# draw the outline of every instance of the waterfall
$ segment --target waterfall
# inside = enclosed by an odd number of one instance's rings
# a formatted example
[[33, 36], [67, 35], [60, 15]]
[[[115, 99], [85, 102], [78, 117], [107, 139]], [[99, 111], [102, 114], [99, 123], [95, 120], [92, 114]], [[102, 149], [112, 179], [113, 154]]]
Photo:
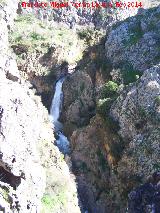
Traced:
[[[57, 82], [55, 88], [55, 92], [54, 97], [53, 97], [51, 106], [50, 111], [50, 119], [54, 126], [56, 135], [57, 137], [56, 144], [60, 151], [64, 154], [68, 154], [70, 153], [69, 142], [67, 138], [63, 133], [63, 126], [61, 122], [59, 120], [60, 115], [62, 107], [63, 99], [63, 93], [62, 89], [63, 83], [65, 79], [65, 77], [61, 77]], [[81, 208], [81, 212], [84, 213], [89, 213], [88, 211], [83, 209], [82, 204], [80, 204]]]
[[57, 137], [56, 144], [61, 152], [64, 154], [68, 154], [69, 152], [69, 142], [67, 138], [63, 133], [63, 126], [61, 122], [59, 120], [60, 115], [62, 106], [63, 99], [63, 95], [62, 86], [65, 79], [65, 77], [63, 77], [59, 79], [56, 84], [54, 97], [53, 98], [50, 111], [50, 119], [54, 126], [56, 135]]

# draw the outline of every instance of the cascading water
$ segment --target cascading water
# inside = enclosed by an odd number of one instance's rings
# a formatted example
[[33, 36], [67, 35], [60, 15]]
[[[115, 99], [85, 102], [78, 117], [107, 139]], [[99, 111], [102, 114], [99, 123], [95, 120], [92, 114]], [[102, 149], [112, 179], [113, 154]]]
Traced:
[[[69, 142], [67, 138], [63, 133], [63, 126], [61, 122], [59, 120], [60, 115], [62, 106], [63, 99], [63, 95], [62, 86], [65, 79], [65, 77], [63, 77], [59, 79], [56, 84], [54, 97], [53, 98], [50, 111], [50, 119], [51, 121], [54, 125], [55, 130], [58, 140], [57, 138], [56, 143], [60, 151], [64, 154], [69, 154], [70, 150], [69, 146]], [[84, 210], [80, 211], [83, 213], [88, 213], [88, 211]], [[82, 209], [82, 206], [81, 207]]]
[[50, 119], [54, 125], [56, 134], [58, 139], [57, 138], [56, 143], [60, 151], [64, 154], [68, 154], [69, 152], [69, 142], [67, 138], [63, 133], [62, 128], [63, 130], [63, 126], [62, 124], [59, 120], [61, 110], [62, 106], [63, 96], [62, 86], [65, 79], [65, 77], [63, 77], [59, 79], [56, 84], [54, 97], [53, 98], [50, 111]]

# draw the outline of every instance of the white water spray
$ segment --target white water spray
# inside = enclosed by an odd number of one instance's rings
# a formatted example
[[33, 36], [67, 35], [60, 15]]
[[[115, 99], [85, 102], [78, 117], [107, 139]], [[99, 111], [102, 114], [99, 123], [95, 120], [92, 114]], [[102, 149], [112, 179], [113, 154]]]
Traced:
[[55, 131], [57, 134], [58, 140], [57, 138], [56, 143], [59, 149], [63, 154], [67, 154], [69, 151], [69, 142], [66, 136], [64, 136], [62, 130], [63, 126], [59, 120], [63, 99], [63, 95], [62, 86], [65, 79], [65, 77], [61, 78], [57, 81], [55, 89], [55, 93], [52, 102], [50, 112], [50, 119], [54, 125], [55, 129]]

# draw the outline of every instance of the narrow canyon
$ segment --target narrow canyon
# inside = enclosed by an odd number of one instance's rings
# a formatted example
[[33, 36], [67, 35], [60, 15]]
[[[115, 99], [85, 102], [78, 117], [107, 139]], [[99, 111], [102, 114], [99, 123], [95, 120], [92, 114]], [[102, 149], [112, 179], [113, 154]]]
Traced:
[[[109, 1], [109, 7], [88, 8], [70, 6], [61, 8], [36, 8], [22, 7], [22, 1], [14, 0], [0, 0], [0, 139], [0, 212], [11, 213], [160, 213], [160, 207], [160, 7], [159, 0], [133, 1], [132, 6], [127, 7], [126, 1], [121, 0], [122, 8], [116, 0]], [[44, 0], [43, 3], [51, 3], [47, 0]], [[31, 0], [27, 3], [37, 3]]]

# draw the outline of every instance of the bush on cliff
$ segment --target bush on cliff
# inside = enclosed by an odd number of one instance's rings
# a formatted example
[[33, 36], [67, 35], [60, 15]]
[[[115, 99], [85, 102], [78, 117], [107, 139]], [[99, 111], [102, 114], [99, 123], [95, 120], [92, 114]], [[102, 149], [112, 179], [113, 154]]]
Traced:
[[107, 97], [111, 97], [112, 99], [114, 99], [112, 98], [117, 96], [118, 84], [116, 82], [112, 81], [108, 81], [104, 86], [102, 93], [102, 97], [105, 97], [103, 98]]
[[108, 81], [104, 86], [101, 93], [101, 99], [98, 100], [97, 107], [97, 112], [104, 117], [106, 117], [109, 112], [111, 106], [113, 102], [117, 97], [118, 94], [117, 91], [119, 87], [117, 83], [112, 81]]
[[107, 116], [107, 112], [108, 112], [113, 102], [112, 98], [106, 98], [104, 99], [99, 99], [97, 106], [97, 111], [102, 117], [106, 117]]

